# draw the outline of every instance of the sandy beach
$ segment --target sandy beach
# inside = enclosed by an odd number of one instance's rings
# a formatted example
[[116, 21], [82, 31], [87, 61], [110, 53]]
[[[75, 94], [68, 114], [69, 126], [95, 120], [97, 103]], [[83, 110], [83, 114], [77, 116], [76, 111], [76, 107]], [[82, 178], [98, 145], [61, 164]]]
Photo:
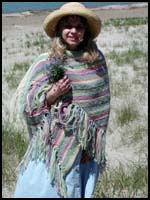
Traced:
[[[27, 12], [8, 14], [2, 14], [2, 31], [11, 30], [17, 26], [27, 26], [32, 27], [32, 30], [35, 27], [42, 26], [42, 23], [44, 19], [50, 12], [48, 11], [34, 11], [36, 12], [30, 11], [32, 12], [28, 11]], [[135, 4], [128, 6], [110, 6], [106, 7], [92, 8], [101, 19], [103, 22], [103, 20], [119, 18], [141, 17], [147, 17], [148, 15], [148, 4], [146, 3], [141, 3], [139, 6], [137, 3], [135, 7]]]
[[[31, 64], [34, 59], [41, 53], [45, 53], [49, 46], [50, 40], [44, 32], [42, 26], [44, 18], [49, 14], [49, 11], [29, 11], [20, 13], [6, 14], [2, 14], [2, 86], [2, 104], [3, 108], [2, 112], [4, 121], [10, 111], [9, 104], [16, 87], [10, 88], [10, 83], [6, 79], [16, 63], [24, 63]], [[124, 99], [120, 99], [123, 97], [116, 97], [115, 94], [112, 98], [112, 111], [110, 123], [110, 127], [108, 130], [109, 134], [107, 138], [107, 156], [109, 165], [114, 167], [120, 162], [128, 163], [129, 160], [137, 162], [139, 158], [135, 150], [139, 149], [138, 145], [130, 148], [126, 147], [120, 145], [121, 141], [121, 135], [125, 129], [119, 127], [114, 123], [118, 107], [119, 109], [125, 100], [125, 102], [130, 101], [138, 104], [141, 103], [138, 108], [142, 121], [139, 122], [145, 125], [147, 120], [147, 91], [142, 93], [142, 97], [138, 97], [140, 93], [140, 89], [146, 88], [146, 83], [147, 75], [141, 77], [145, 85], [133, 85], [132, 82], [136, 81], [137, 74], [134, 71], [131, 66], [121, 66], [120, 68], [113, 63], [111, 59], [107, 61], [112, 80], [117, 77], [115, 83], [123, 80], [122, 76], [129, 78], [128, 88], [132, 91], [132, 97]], [[130, 46], [139, 45], [146, 54], [147, 50], [147, 43], [148, 28], [146, 24], [135, 27], [130, 26], [127, 32], [125, 28], [118, 29], [114, 27], [110, 27], [103, 30], [97, 39], [98, 45], [100, 45], [103, 53], [111, 53], [114, 49], [118, 52], [122, 52], [128, 49]], [[139, 17], [143, 18], [148, 17], [148, 3], [142, 3], [137, 5], [109, 7], [92, 8], [101, 19], [102, 23], [109, 19], [135, 18]], [[13, 197], [14, 184], [9, 188], [3, 186], [3, 198]], [[36, 42], [38, 37], [42, 38], [42, 40], [47, 41], [48, 44], [40, 47], [36, 45], [32, 46]], [[143, 61], [135, 59], [134, 66], [141, 66]], [[146, 137], [143, 141], [144, 155], [147, 151], [147, 143], [145, 143]], [[134, 130], [137, 125], [133, 124], [131, 129]], [[16, 77], [18, 83], [21, 77]], [[114, 131], [115, 129], [115, 134], [110, 134]], [[146, 74], [148, 72], [141, 72]], [[128, 127], [125, 127], [128, 131]], [[14, 76], [13, 72], [11, 75]], [[112, 85], [113, 88], [114, 81]], [[142, 110], [142, 113], [139, 111]]]

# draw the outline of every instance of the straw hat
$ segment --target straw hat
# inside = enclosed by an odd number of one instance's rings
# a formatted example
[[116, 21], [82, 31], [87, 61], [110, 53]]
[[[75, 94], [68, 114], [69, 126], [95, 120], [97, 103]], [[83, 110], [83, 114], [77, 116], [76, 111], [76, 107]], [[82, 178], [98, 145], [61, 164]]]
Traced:
[[83, 17], [86, 18], [89, 28], [91, 32], [92, 37], [93, 39], [98, 36], [99, 32], [100, 34], [101, 26], [101, 22], [98, 16], [93, 12], [89, 9], [88, 9], [82, 4], [78, 2], [70, 2], [65, 4], [59, 9], [54, 11], [49, 14], [45, 19], [43, 25], [45, 31], [49, 37], [53, 38], [55, 35], [55, 30], [58, 23], [61, 18], [68, 15], [78, 15]]

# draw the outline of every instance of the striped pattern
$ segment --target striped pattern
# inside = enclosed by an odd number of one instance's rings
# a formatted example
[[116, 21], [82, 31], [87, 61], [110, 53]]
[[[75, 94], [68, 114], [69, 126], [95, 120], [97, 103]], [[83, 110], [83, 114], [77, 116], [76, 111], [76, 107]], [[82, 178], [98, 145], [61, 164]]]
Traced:
[[[54, 60], [49, 60], [47, 54], [42, 55], [36, 60], [27, 73], [23, 81], [19, 87], [20, 88], [24, 89], [24, 93], [19, 96], [20, 102], [24, 104], [21, 110], [24, 110], [24, 114], [28, 125], [29, 133], [32, 136], [29, 148], [23, 160], [20, 165], [21, 169], [25, 170], [31, 159], [39, 159], [46, 163], [47, 168], [49, 172], [50, 181], [56, 184], [58, 191], [63, 197], [67, 197], [67, 192], [64, 179], [71, 167], [80, 150], [82, 149], [86, 150], [88, 154], [100, 164], [102, 165], [105, 160], [105, 135], [109, 117], [110, 103], [109, 81], [107, 69], [104, 57], [100, 54], [100, 59], [91, 64], [84, 64], [79, 62], [74, 59], [76, 57], [75, 52], [66, 54], [66, 59], [63, 65], [66, 73], [71, 80], [72, 90], [65, 95], [49, 108], [45, 101], [45, 92], [51, 88], [49, 81], [49, 72], [51, 68], [56, 61]], [[66, 112], [62, 112], [64, 108], [68, 108]]]
[[69, 94], [73, 96], [73, 102], [77, 103], [80, 106], [87, 112], [89, 117], [96, 122], [99, 127], [107, 127], [109, 115], [110, 105], [110, 100], [109, 81], [108, 74], [106, 64], [103, 56], [103, 59], [99, 60], [95, 65], [86, 66], [82, 65], [78, 62], [70, 61], [71, 60], [70, 58], [68, 63], [66, 60], [65, 70], [66, 68], [66, 73], [71, 80], [72, 82], [72, 87], [73, 89], [71, 94]]

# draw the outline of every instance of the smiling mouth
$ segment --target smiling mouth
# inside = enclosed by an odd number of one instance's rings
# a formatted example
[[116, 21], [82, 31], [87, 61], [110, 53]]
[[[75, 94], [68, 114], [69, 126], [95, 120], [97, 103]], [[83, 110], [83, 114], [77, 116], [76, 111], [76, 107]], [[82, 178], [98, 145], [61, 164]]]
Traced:
[[78, 38], [72, 37], [67, 38], [72, 41], [78, 41]]

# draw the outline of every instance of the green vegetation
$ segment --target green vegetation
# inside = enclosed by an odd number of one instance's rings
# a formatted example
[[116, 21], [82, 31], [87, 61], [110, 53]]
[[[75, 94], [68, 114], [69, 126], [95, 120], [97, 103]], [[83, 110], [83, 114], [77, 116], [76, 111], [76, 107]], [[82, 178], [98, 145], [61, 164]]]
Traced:
[[143, 51], [143, 50], [136, 47], [132, 47], [132, 49], [129, 48], [129, 50], [121, 52], [118, 52], [114, 50], [108, 54], [106, 54], [107, 59], [111, 59], [112, 60], [119, 66], [123, 65], [127, 63], [129, 64], [133, 64], [135, 59], [139, 59], [141, 58], [147, 60], [148, 58], [148, 54], [144, 52]]
[[109, 25], [116, 27], [126, 26], [130, 26], [141, 25], [148, 24], [148, 17], [144, 17], [146, 18], [133, 18], [117, 19], [112, 19], [105, 21], [103, 25], [105, 26], [103, 27], [107, 26], [111, 26]]
[[5, 184], [16, 180], [16, 168], [23, 156], [27, 148], [28, 144], [27, 140], [24, 137], [25, 133], [22, 131], [21, 133], [19, 132], [14, 131], [11, 126], [14, 126], [11, 124], [3, 124], [2, 131], [2, 153], [3, 157], [2, 158], [2, 166], [3, 164], [2, 171], [2, 179]]
[[30, 65], [30, 64], [25, 62], [23, 63], [15, 63], [13, 67], [9, 72], [5, 72], [4, 76], [7, 83], [10, 89], [16, 88], [23, 77], [23, 76], [28, 69]]
[[[127, 84], [124, 80], [120, 81], [117, 81], [117, 79], [114, 83], [112, 80], [111, 87], [111, 95], [119, 97], [123, 97], [127, 95], [129, 95], [130, 91], [130, 87], [129, 84]], [[113, 79], [112, 77], [111, 79]]]
[[134, 143], [138, 142], [144, 138], [142, 137], [146, 137], [148, 132], [147, 133], [148, 127], [146, 126], [139, 125], [136, 127], [135, 128], [134, 132], [133, 130], [132, 141], [130, 142]]
[[54, 83], [61, 79], [64, 75], [64, 69], [61, 67], [56, 63], [53, 67], [50, 72], [50, 80], [53, 84]]
[[119, 166], [115, 168], [108, 171], [109, 172], [106, 171], [102, 174], [96, 187], [96, 192], [95, 190], [94, 197], [97, 198], [126, 198], [147, 197], [148, 193], [147, 187], [148, 179], [148, 169], [146, 165], [141, 166], [143, 165], [136, 164], [132, 165], [128, 165], [128, 172], [127, 172], [122, 164], [119, 165]]
[[120, 110], [118, 110], [117, 115], [117, 124], [123, 126], [123, 125], [133, 121], [138, 118], [138, 113], [135, 107], [133, 106], [135, 105], [129, 104], [124, 104], [126, 105], [122, 106]]
[[44, 35], [38, 32], [37, 33], [33, 33], [30, 35], [26, 34], [26, 37], [27, 39], [24, 44], [25, 44], [25, 47], [29, 48], [33, 48], [34, 46], [40, 48], [38, 49], [43, 49], [46, 44], [47, 46], [48, 42], [47, 40], [46, 40]]
[[9, 155], [14, 152], [17, 157], [19, 161], [23, 156], [25, 152], [25, 151], [27, 148], [27, 142], [25, 138], [23, 136], [26, 134], [23, 132], [13, 132], [10, 124], [9, 126], [7, 125], [3, 125], [2, 130], [2, 140], [3, 138], [2, 143], [2, 147], [4, 152]]

